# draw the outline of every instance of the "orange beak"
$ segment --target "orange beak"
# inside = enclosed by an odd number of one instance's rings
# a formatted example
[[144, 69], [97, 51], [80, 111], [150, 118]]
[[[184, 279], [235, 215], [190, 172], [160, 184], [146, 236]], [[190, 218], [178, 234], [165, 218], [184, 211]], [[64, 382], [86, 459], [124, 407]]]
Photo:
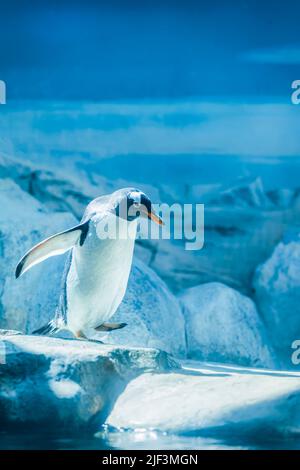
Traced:
[[158, 224], [159, 225], [164, 225], [164, 223], [162, 219], [154, 212], [153, 211], [149, 212], [142, 210], [141, 212], [149, 219]]
[[156, 214], [153, 212], [152, 212], [148, 214], [148, 218], [150, 219], [159, 225], [164, 225], [164, 223], [162, 219]]

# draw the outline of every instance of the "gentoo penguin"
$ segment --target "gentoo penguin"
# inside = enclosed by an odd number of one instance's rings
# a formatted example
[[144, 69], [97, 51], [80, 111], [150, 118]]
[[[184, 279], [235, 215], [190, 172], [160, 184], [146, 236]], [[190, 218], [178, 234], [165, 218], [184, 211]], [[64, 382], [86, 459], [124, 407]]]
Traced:
[[[16, 279], [35, 265], [52, 256], [59, 255], [71, 250], [63, 278], [63, 287], [58, 308], [54, 318], [49, 323], [33, 333], [38, 334], [46, 334], [55, 332], [61, 329], [68, 329], [78, 338], [86, 338], [85, 331], [93, 329], [97, 331], [109, 331], [127, 326], [123, 323], [108, 323], [109, 319], [113, 316], [124, 297], [131, 268], [137, 227], [137, 220], [139, 216], [148, 218], [160, 225], [164, 224], [160, 217], [154, 213], [150, 199], [140, 190], [131, 188], [125, 188], [108, 195], [96, 198], [87, 207], [80, 224], [65, 231], [52, 236], [41, 242], [28, 251], [18, 264], [16, 270]], [[115, 233], [104, 236], [109, 226]]]

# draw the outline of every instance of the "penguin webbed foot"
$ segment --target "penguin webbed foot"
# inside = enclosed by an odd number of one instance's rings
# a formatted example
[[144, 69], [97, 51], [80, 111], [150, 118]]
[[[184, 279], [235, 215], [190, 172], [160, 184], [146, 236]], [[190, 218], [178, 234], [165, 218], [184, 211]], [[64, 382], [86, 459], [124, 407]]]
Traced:
[[127, 324], [125, 323], [104, 323], [95, 328], [95, 330], [98, 332], [109, 332], [115, 330], [121, 329], [127, 326]]
[[75, 334], [76, 339], [80, 341], [85, 340], [90, 342], [94, 342], [100, 344], [104, 344], [103, 341], [96, 339], [89, 338], [81, 331], [77, 331]]

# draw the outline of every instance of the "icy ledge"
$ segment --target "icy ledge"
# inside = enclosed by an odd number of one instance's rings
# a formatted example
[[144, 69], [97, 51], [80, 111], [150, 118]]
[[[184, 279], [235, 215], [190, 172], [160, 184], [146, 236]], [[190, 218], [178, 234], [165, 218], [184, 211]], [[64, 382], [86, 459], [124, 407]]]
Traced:
[[117, 400], [113, 409], [106, 422], [110, 429], [154, 430], [176, 434], [212, 437], [222, 439], [240, 439], [244, 437], [257, 441], [275, 437], [297, 435], [300, 431], [300, 373], [292, 373], [204, 363], [196, 363], [177, 371], [167, 374], [147, 373], [132, 380]]
[[2, 430], [15, 425], [19, 429], [24, 424], [27, 430], [29, 425], [41, 432], [54, 430], [61, 433], [71, 434], [85, 429], [89, 431], [97, 430], [104, 421], [118, 395], [122, 392], [129, 381], [146, 371], [165, 372], [178, 366], [166, 353], [156, 349], [144, 348], [135, 348], [106, 345], [93, 342], [44, 337], [25, 336], [11, 332], [0, 331], [0, 402]]
[[0, 335], [0, 393], [1, 431], [13, 426], [20, 431], [24, 424], [24, 432], [30, 428], [35, 431], [59, 434], [68, 436], [84, 432], [93, 433], [100, 430], [103, 423], [108, 425], [107, 429], [155, 430], [172, 434], [203, 436], [225, 439], [241, 439], [242, 436], [256, 440], [281, 436], [288, 437], [300, 433], [300, 372], [284, 372], [225, 365], [194, 362], [185, 363], [181, 369], [171, 356], [157, 349], [124, 347], [113, 345], [104, 345], [86, 341], [68, 340], [57, 338], [26, 336], [10, 332]]

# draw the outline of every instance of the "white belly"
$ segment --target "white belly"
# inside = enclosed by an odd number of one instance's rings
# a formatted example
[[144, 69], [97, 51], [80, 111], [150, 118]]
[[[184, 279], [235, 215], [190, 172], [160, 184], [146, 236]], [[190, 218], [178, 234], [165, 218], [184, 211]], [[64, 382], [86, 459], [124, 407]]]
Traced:
[[74, 333], [89, 328], [95, 328], [99, 326], [104, 322], [109, 320], [116, 311], [122, 300], [126, 291], [129, 276], [131, 268], [135, 239], [100, 240], [97, 236], [94, 224], [90, 224], [89, 233], [82, 247], [76, 245], [73, 249], [72, 261], [67, 278], [67, 326]]

